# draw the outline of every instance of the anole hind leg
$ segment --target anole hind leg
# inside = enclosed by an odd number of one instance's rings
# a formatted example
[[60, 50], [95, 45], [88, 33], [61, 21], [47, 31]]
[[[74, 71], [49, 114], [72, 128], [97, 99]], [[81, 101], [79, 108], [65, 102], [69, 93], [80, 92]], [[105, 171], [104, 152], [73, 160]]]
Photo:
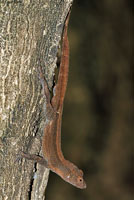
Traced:
[[53, 119], [54, 110], [51, 104], [50, 95], [50, 93], [47, 82], [44, 75], [43, 74], [41, 67], [39, 67], [39, 76], [41, 84], [43, 89], [43, 93], [45, 97], [46, 101], [46, 110], [45, 108], [46, 112], [46, 118], [50, 120]]

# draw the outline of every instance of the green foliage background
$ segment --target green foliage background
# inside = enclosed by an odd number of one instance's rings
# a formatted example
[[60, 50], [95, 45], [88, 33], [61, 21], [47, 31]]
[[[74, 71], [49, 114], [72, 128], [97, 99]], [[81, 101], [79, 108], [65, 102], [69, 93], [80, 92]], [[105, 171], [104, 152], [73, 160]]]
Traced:
[[70, 67], [68, 88], [64, 108], [62, 132], [62, 147], [65, 157], [78, 165], [84, 172], [84, 176], [87, 183], [87, 190], [80, 190], [66, 183], [55, 174], [51, 173], [47, 190], [46, 199], [51, 200], [110, 200], [131, 200], [134, 186], [132, 175], [132, 144], [133, 140], [130, 138], [132, 131], [132, 118], [131, 95], [132, 92], [131, 83], [130, 58], [131, 54], [131, 28], [132, 24], [131, 17], [131, 2], [123, 0], [114, 1], [112, 0], [74, 0], [69, 27], [70, 53]]

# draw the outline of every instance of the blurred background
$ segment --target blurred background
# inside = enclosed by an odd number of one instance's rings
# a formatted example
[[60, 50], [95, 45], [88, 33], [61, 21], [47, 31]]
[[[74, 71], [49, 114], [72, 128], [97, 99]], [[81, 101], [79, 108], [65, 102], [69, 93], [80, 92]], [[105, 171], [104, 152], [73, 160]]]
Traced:
[[132, 144], [133, 140], [130, 138], [132, 131], [132, 116], [131, 97], [132, 90], [131, 85], [130, 59], [131, 53], [131, 36], [130, 29], [132, 24], [131, 17], [131, 2], [124, 0], [112, 1], [114, 0], [74, 0], [69, 27], [70, 53], [70, 66], [69, 79], [67, 93], [65, 100], [64, 109], [62, 129], [62, 149], [66, 158], [75, 163], [78, 167], [84, 171], [84, 175], [87, 185], [87, 189], [83, 190], [78, 189], [65, 182], [58, 176], [51, 172], [46, 193], [46, 200], [95, 200], [131, 200], [134, 193], [134, 183], [132, 175]]

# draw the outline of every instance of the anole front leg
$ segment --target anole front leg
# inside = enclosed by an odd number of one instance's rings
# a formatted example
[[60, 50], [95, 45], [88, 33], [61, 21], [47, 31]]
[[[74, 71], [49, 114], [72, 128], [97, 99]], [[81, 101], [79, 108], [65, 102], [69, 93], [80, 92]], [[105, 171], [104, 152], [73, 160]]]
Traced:
[[48, 120], [47, 118], [47, 123], [44, 130], [44, 134], [42, 142], [42, 146], [43, 158], [33, 155], [22, 153], [22, 156], [28, 159], [37, 161], [38, 162], [57, 174], [63, 179], [73, 185], [77, 187], [82, 189], [86, 188], [86, 184], [84, 180], [83, 179], [83, 172], [76, 166], [72, 163], [64, 158], [61, 148], [61, 125], [62, 115], [63, 105], [66, 89], [68, 77], [69, 57], [69, 46], [67, 34], [67, 30], [69, 18], [69, 13], [68, 15], [65, 24], [63, 35], [62, 49], [62, 53], [60, 67], [56, 89], [55, 95], [53, 97], [51, 101], [50, 100], [50, 96], [46, 81], [45, 80], [41, 71], [40, 72], [40, 79], [43, 87], [44, 95], [46, 96], [46, 100], [47, 106], [46, 105], [47, 114]]

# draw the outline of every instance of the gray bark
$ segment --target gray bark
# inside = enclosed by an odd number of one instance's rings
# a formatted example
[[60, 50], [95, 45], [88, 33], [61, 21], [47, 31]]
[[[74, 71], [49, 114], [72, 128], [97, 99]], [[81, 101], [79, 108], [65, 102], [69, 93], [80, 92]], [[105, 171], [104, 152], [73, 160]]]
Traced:
[[39, 64], [39, 60], [44, 69], [44, 73], [48, 82], [49, 87], [51, 90], [53, 80], [54, 70], [56, 66], [57, 55], [57, 51], [60, 40], [65, 19], [73, 0], [42, 0], [38, 1], [20, 0], [0, 0], [0, 49], [1, 47], [0, 62], [0, 200], [7, 199], [44, 199], [45, 187], [46, 189], [49, 174], [49, 170], [39, 165], [24, 159], [16, 161], [18, 152], [22, 150], [30, 153], [41, 154], [41, 140], [45, 123], [45, 113], [42, 108], [45, 102], [41, 93], [41, 88], [38, 76], [37, 69]]

